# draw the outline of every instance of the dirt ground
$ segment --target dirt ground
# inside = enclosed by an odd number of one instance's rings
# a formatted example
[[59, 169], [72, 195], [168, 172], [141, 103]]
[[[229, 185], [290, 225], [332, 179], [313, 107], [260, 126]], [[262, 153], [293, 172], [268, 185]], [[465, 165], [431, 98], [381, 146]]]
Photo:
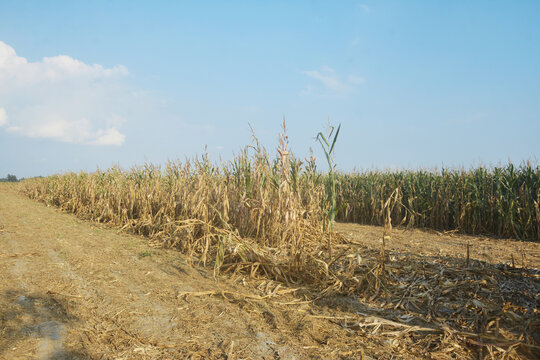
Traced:
[[[242, 277], [214, 279], [212, 269], [188, 265], [188, 259], [176, 251], [151, 247], [147, 239], [83, 221], [20, 195], [11, 186], [0, 184], [0, 359], [177, 359], [190, 358], [253, 359], [355, 359], [426, 358], [425, 354], [403, 353], [385, 339], [359, 333], [343, 326], [337, 320], [370, 313], [370, 308], [357, 299], [347, 297], [335, 298], [330, 301], [307, 301], [302, 292], [268, 280]], [[495, 263], [511, 262], [513, 256], [517, 266], [523, 263], [530, 268], [540, 268], [540, 244], [455, 235], [396, 230], [386, 247], [397, 252], [464, 257], [470, 243], [470, 258]], [[336, 229], [352, 242], [371, 247], [379, 248], [382, 228], [339, 223]]]
[[[440, 232], [432, 230], [404, 229], [393, 229], [391, 239], [385, 242], [385, 247], [389, 250], [401, 253], [408, 252], [424, 256], [438, 256], [460, 258], [466, 259], [467, 247], [469, 247], [469, 258], [487, 262], [491, 264], [512, 264], [517, 267], [525, 267], [540, 268], [540, 243], [508, 239], [497, 239], [484, 236], [472, 236], [460, 234], [453, 232]], [[375, 248], [380, 248], [383, 229], [379, 227], [346, 223], [336, 225], [337, 231], [347, 237], [351, 242]]]

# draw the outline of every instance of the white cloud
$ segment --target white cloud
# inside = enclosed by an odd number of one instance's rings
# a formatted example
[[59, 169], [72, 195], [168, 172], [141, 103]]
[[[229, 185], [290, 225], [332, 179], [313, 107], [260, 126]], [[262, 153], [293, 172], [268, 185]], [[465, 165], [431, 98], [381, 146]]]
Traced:
[[[349, 75], [345, 82], [342, 78], [332, 67], [324, 66], [317, 70], [302, 71], [302, 73], [316, 80], [322, 84], [326, 90], [329, 90], [333, 93], [338, 94], [342, 94], [350, 92], [354, 90], [355, 86], [363, 83], [364, 79], [356, 75]], [[306, 95], [315, 93], [316, 88], [311, 85], [307, 85], [302, 91], [301, 94]]]
[[115, 66], [109, 69], [104, 68], [102, 65], [96, 64], [90, 65], [66, 55], [60, 55], [52, 57], [44, 57], [42, 62], [28, 62], [26, 58], [18, 56], [13, 48], [0, 40], [0, 87], [5, 88], [7, 85], [12, 86], [26, 86], [42, 82], [52, 82], [76, 78], [82, 78], [88, 80], [102, 78], [122, 77], [128, 74], [127, 67], [120, 65]]
[[121, 134], [116, 128], [111, 128], [106, 130], [99, 133], [98, 138], [90, 144], [94, 145], [103, 145], [122, 146], [125, 141], [125, 135]]
[[7, 115], [6, 110], [0, 107], [0, 126], [6, 125], [7, 123]]
[[121, 80], [129, 74], [125, 66], [119, 65], [108, 68], [98, 64], [90, 65], [66, 55], [60, 55], [52, 57], [44, 57], [42, 61], [30, 62], [25, 58], [17, 55], [12, 47], [0, 41], [0, 96], [6, 108], [0, 108], [0, 126], [7, 123], [6, 111], [10, 112], [10, 124], [6, 131], [32, 138], [45, 138], [70, 143], [106, 146], [114, 145], [118, 146], [124, 144], [125, 136], [119, 130], [125, 120], [119, 113], [128, 108], [136, 101], [125, 96], [126, 89]]

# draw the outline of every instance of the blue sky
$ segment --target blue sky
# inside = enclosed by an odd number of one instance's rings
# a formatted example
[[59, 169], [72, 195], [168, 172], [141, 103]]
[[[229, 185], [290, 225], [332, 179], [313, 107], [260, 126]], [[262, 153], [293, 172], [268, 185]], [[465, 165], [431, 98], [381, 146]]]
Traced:
[[8, 173], [22, 177], [109, 167], [117, 163], [126, 168], [146, 162], [162, 164], [169, 159], [182, 159], [204, 152], [205, 144], [212, 159], [228, 159], [251, 139], [249, 123], [268, 150], [274, 154], [283, 116], [287, 121], [292, 149], [299, 158], [307, 157], [311, 146], [320, 160], [324, 157], [314, 137], [328, 122], [343, 124], [335, 155], [339, 169], [453, 167], [537, 160], [540, 153], [540, 37], [539, 1], [214, 1], [1, 1], [0, 11], [0, 178]]

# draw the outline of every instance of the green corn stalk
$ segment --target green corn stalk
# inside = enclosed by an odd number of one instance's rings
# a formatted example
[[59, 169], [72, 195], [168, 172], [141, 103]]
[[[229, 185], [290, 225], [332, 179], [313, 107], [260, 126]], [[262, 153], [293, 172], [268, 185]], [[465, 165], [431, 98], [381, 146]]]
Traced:
[[325, 154], [329, 167], [327, 184], [328, 192], [328, 200], [330, 204], [329, 219], [330, 231], [330, 235], [328, 239], [328, 248], [330, 260], [332, 257], [332, 248], [331, 239], [337, 210], [336, 201], [336, 187], [335, 166], [333, 158], [335, 145], [340, 131], [341, 124], [337, 127], [337, 131], [334, 126], [329, 126], [329, 130], [326, 137], [321, 131], [317, 135], [316, 140], [318, 140]]

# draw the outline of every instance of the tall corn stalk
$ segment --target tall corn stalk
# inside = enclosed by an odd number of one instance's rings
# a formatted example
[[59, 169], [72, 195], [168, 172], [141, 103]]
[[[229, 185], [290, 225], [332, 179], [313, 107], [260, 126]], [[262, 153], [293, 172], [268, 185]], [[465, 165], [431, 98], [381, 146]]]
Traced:
[[328, 133], [326, 136], [321, 132], [318, 133], [316, 138], [319, 142], [325, 154], [328, 164], [328, 176], [327, 183], [328, 201], [330, 206], [329, 213], [329, 230], [330, 235], [328, 238], [328, 246], [329, 258], [332, 259], [332, 237], [334, 222], [337, 210], [336, 201], [336, 188], [335, 165], [333, 157], [334, 157], [334, 149], [338, 135], [339, 135], [341, 124], [337, 127], [337, 131], [334, 126], [329, 126]]

